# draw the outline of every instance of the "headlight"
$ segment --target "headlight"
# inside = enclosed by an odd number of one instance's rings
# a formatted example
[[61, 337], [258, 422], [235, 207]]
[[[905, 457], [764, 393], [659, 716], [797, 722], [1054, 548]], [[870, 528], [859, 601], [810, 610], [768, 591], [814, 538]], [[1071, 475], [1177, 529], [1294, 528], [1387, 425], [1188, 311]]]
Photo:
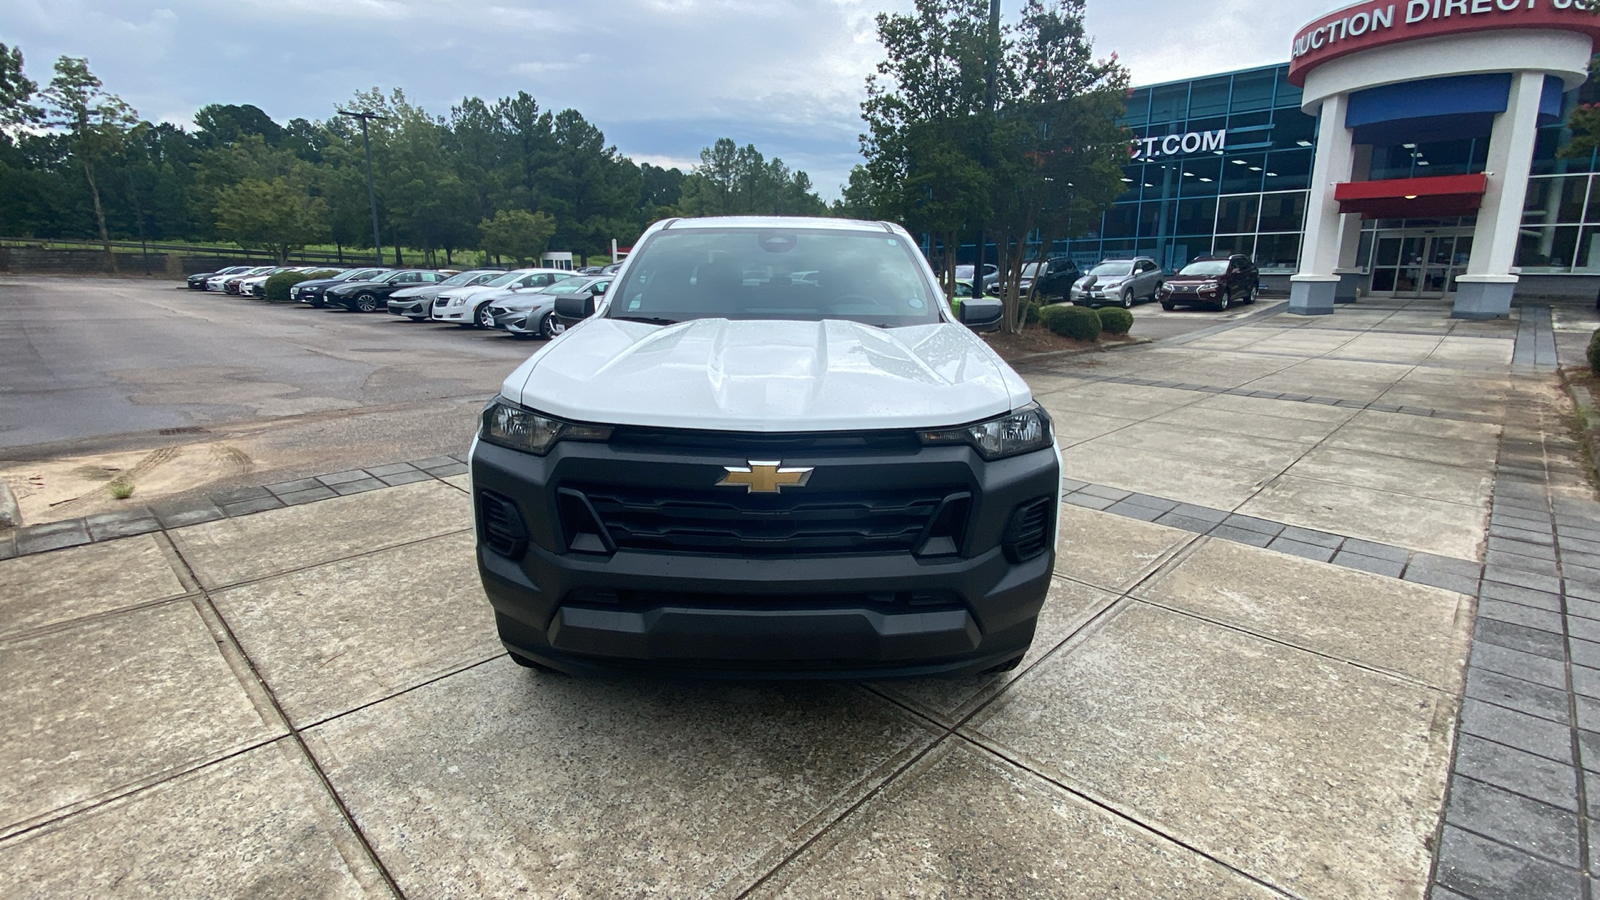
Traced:
[[538, 455], [545, 455], [556, 442], [564, 440], [608, 441], [613, 429], [609, 426], [570, 423], [535, 413], [502, 397], [497, 397], [483, 410], [480, 433], [481, 439], [497, 445]]
[[1050, 418], [1036, 403], [1023, 409], [985, 422], [950, 429], [920, 432], [919, 439], [926, 445], [970, 444], [987, 460], [996, 460], [1050, 447], [1053, 440]]

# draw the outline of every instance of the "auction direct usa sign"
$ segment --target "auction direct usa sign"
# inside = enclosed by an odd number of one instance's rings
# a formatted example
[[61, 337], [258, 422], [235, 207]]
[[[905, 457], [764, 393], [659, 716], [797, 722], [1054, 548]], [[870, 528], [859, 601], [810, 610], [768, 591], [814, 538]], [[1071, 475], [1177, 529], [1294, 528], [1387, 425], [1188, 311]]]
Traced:
[[1575, 31], [1588, 34], [1592, 38], [1600, 37], [1600, 17], [1584, 9], [1582, 0], [1370, 0], [1331, 13], [1302, 28], [1292, 42], [1289, 81], [1302, 87], [1307, 73], [1316, 66], [1354, 52], [1400, 42], [1470, 32], [1512, 28]]

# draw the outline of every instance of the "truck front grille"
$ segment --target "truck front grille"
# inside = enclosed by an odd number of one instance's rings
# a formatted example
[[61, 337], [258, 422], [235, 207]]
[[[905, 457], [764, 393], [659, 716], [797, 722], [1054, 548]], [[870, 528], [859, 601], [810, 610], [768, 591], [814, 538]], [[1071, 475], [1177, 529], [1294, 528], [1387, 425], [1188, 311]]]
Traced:
[[[961, 533], [933, 535], [929, 532], [964, 529], [967, 494], [935, 489], [842, 493], [800, 492], [770, 496], [666, 490], [625, 486], [569, 485], [570, 489], [584, 495], [608, 538], [617, 549], [649, 551], [774, 556], [913, 552], [936, 537], [948, 538], [948, 553], [961, 544]], [[564, 523], [569, 534], [585, 531], [580, 523]], [[935, 515], [959, 503], [959, 515]]]

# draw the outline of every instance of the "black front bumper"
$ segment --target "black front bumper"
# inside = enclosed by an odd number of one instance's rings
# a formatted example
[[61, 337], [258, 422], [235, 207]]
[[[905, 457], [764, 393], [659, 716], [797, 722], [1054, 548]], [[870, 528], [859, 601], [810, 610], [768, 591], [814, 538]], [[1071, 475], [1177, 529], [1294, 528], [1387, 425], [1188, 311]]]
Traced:
[[[728, 466], [745, 466], [752, 457], [745, 451], [691, 454], [589, 443], [561, 443], [545, 458], [478, 442], [471, 458], [480, 573], [507, 650], [528, 659], [575, 674], [642, 673], [741, 678], [877, 678], [965, 673], [988, 669], [1025, 653], [1048, 590], [1054, 562], [1053, 534], [1060, 479], [1058, 458], [1050, 449], [989, 464], [965, 447], [916, 448], [896, 455], [785, 454], [783, 466], [815, 467], [813, 484], [891, 488], [923, 482], [961, 489], [971, 496], [959, 551], [920, 557], [911, 552], [814, 555], [805, 552], [754, 554], [676, 553], [589, 545], [590, 553], [570, 549], [558, 491], [609, 477], [681, 491], [683, 484], [703, 485], [709, 497], [731, 489], [712, 487]], [[1015, 560], [1003, 543], [1016, 509], [1048, 498], [1047, 550]], [[485, 540], [485, 496], [491, 505], [509, 501], [520, 516], [526, 539], [511, 547]]]

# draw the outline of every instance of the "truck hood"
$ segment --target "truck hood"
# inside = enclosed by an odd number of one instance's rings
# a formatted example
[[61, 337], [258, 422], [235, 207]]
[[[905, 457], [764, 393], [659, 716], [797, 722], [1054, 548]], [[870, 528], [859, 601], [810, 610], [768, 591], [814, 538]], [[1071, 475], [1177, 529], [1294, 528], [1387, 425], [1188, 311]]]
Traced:
[[735, 431], [768, 432], [934, 428], [973, 422], [1008, 412], [1029, 402], [1029, 388], [983, 341], [960, 324], [946, 323], [885, 330], [838, 319], [822, 322], [693, 320], [668, 327], [600, 318], [585, 321], [546, 346], [506, 379], [501, 393], [521, 405], [562, 418], [595, 423]]

